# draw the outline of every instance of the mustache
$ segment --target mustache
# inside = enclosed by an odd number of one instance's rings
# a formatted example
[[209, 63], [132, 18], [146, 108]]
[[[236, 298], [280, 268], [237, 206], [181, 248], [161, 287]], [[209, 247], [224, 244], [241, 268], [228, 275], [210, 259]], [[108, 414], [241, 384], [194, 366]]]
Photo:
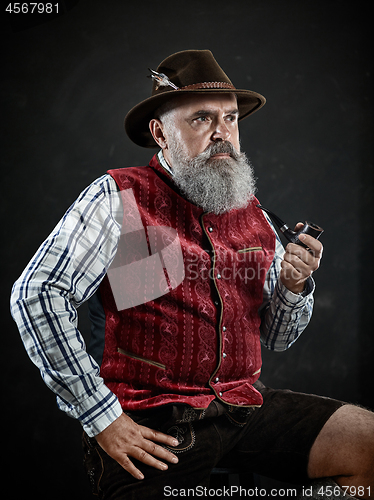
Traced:
[[225, 153], [229, 154], [233, 159], [238, 160], [240, 156], [240, 154], [229, 141], [218, 141], [208, 146], [203, 152], [199, 154], [196, 158], [203, 160], [209, 160], [213, 156], [220, 153]]

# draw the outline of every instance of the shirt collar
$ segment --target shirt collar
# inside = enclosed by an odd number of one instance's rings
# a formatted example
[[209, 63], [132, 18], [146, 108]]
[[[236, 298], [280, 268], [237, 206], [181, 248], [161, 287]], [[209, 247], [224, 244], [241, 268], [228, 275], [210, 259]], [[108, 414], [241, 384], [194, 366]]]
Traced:
[[157, 157], [159, 162], [162, 167], [172, 176], [173, 176], [173, 172], [172, 169], [165, 159], [163, 153], [162, 149], [158, 152]]

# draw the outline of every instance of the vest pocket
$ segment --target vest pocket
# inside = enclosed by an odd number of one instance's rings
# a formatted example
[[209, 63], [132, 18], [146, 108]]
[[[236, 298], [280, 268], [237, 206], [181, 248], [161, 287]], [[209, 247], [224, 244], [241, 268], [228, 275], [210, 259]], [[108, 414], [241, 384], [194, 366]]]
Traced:
[[241, 249], [238, 250], [237, 253], [248, 253], [257, 251], [261, 251], [264, 249], [260, 246], [256, 246], [258, 247], [252, 247]]
[[118, 347], [117, 350], [120, 354], [124, 355], [131, 358], [148, 364], [164, 370], [166, 369], [166, 365], [160, 363], [152, 360], [147, 359], [131, 352], [130, 352]]

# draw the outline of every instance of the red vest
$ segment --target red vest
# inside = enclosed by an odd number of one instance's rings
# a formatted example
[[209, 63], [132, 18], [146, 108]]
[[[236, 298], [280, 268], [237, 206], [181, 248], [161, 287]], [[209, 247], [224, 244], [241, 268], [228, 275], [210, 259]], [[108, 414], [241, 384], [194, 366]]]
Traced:
[[[171, 403], [184, 403], [196, 408], [206, 408], [215, 397], [230, 405], [262, 405], [262, 396], [252, 386], [258, 378], [261, 368], [260, 321], [258, 310], [261, 304], [264, 280], [274, 256], [275, 235], [254, 199], [246, 209], [234, 210], [219, 216], [208, 213], [184, 199], [173, 186], [170, 176], [159, 164], [155, 155], [148, 166], [112, 170], [108, 172], [115, 180], [120, 189], [130, 193], [137, 205], [138, 220], [144, 225], [141, 231], [136, 227], [133, 235], [146, 234], [149, 256], [152, 252], [149, 240], [150, 230], [156, 226], [170, 227], [177, 233], [184, 262], [184, 280], [174, 288], [170, 282], [167, 293], [147, 302], [117, 311], [114, 295], [135, 287], [135, 282], [124, 280], [114, 294], [107, 275], [100, 289], [106, 317], [105, 340], [101, 374], [106, 384], [117, 396], [124, 410], [139, 410]], [[119, 244], [116, 267], [129, 262], [126, 252]], [[129, 224], [130, 215], [124, 206], [124, 224]]]

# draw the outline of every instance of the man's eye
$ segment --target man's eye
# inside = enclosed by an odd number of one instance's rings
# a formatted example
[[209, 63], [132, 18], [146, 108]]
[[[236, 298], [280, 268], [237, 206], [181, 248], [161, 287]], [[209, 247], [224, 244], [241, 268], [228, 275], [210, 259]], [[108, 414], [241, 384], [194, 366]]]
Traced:
[[201, 117], [197, 117], [196, 120], [196, 121], [203, 122], [207, 121], [208, 119], [208, 117], [204, 116], [199, 116]]

